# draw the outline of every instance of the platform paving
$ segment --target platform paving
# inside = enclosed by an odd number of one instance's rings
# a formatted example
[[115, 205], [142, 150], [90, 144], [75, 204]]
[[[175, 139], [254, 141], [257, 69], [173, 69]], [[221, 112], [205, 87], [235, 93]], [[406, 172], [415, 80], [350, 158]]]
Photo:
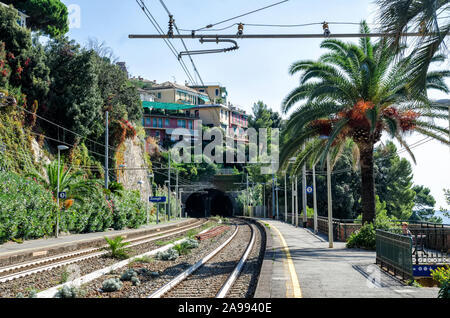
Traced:
[[0, 245], [0, 258], [4, 258], [12, 255], [30, 252], [31, 251], [35, 251], [67, 245], [71, 245], [103, 239], [105, 236], [112, 237], [119, 235], [127, 236], [133, 233], [151, 231], [159, 228], [162, 229], [173, 226], [180, 225], [191, 219], [179, 219], [166, 222], [162, 222], [158, 224], [152, 224], [143, 226], [138, 229], [112, 230], [104, 232], [99, 232], [80, 234], [61, 235], [57, 238], [53, 237], [31, 240], [27, 240], [22, 243], [8, 242]]
[[326, 237], [322, 235], [315, 235], [310, 229], [298, 228], [286, 223], [269, 219], [260, 219], [261, 222], [266, 223], [273, 241], [271, 247], [266, 250], [272, 259], [270, 274], [265, 272], [265, 277], [259, 277], [266, 282], [261, 282], [258, 294], [273, 298], [288, 298], [293, 297], [293, 288], [292, 275], [289, 271], [288, 260], [284, 251], [282, 242], [275, 228], [279, 230], [289, 250], [290, 257], [294, 265], [295, 271], [303, 298], [437, 298], [438, 288], [416, 287], [406, 286], [395, 278], [379, 269], [375, 262], [375, 252], [359, 249], [347, 249], [344, 242], [334, 242], [334, 248], [330, 248]]

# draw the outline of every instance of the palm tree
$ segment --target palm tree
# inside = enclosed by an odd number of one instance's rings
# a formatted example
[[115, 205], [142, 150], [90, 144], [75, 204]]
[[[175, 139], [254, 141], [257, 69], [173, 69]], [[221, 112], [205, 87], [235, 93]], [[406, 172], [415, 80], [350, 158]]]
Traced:
[[[61, 162], [59, 178], [59, 192], [67, 192], [67, 199], [77, 199], [82, 201], [84, 196], [90, 194], [96, 180], [86, 180], [82, 178], [83, 173], [82, 171], [78, 171], [71, 173], [71, 168], [67, 169], [64, 168], [63, 164]], [[36, 172], [30, 174], [30, 176], [35, 178], [41, 183], [56, 196], [58, 179], [58, 161], [55, 160], [46, 166], [46, 171], [47, 177], [44, 176]]]
[[[292, 137], [282, 150], [280, 156], [282, 166], [310, 140], [323, 135], [327, 140], [322, 146], [319, 158], [322, 166], [327, 153], [350, 139], [356, 144], [359, 153], [362, 185], [361, 193], [363, 213], [363, 222], [372, 222], [375, 215], [375, 193], [373, 168], [374, 164], [373, 159], [374, 146], [380, 139], [383, 132], [387, 132], [403, 146], [415, 161], [413, 154], [403, 138], [408, 132], [415, 131], [448, 144], [448, 140], [440, 134], [448, 134], [448, 130], [434, 123], [434, 119], [447, 118], [447, 107], [432, 102], [427, 98], [426, 93], [412, 94], [410, 83], [411, 73], [415, 70], [412, 64], [413, 56], [398, 59], [393, 53], [385, 39], [373, 44], [369, 38], [361, 38], [359, 45], [332, 39], [328, 39], [322, 42], [321, 47], [330, 51], [320, 57], [318, 61], [297, 61], [290, 68], [291, 75], [301, 72], [300, 86], [294, 89], [283, 101], [283, 110], [286, 114], [298, 101], [305, 101], [291, 116], [286, 125], [286, 133]], [[448, 92], [444, 78], [450, 75], [449, 71], [435, 71], [427, 74], [426, 87]], [[361, 33], [371, 32], [364, 21], [361, 25]], [[442, 61], [443, 56], [434, 56], [433, 61]]]
[[416, 42], [416, 47], [417, 51], [413, 61], [414, 65], [411, 74], [413, 79], [412, 84], [418, 91], [424, 91], [425, 87], [427, 71], [434, 55], [440, 50], [445, 49], [446, 43], [446, 39], [450, 30], [450, 4], [448, 0], [376, 0], [379, 7], [379, 21], [382, 26], [380, 31], [398, 35], [387, 39], [394, 49], [398, 49], [402, 42], [406, 42], [406, 37], [402, 38], [401, 33], [414, 31], [424, 34]]

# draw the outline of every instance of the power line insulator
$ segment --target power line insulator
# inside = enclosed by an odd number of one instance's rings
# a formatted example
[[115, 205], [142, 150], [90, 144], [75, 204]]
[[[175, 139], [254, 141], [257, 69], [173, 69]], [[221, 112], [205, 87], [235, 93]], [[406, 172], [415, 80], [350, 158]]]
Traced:
[[324, 35], [328, 37], [330, 34], [330, 32], [329, 27], [327, 22], [323, 22], [322, 28], [323, 26]]
[[169, 37], [173, 37], [173, 33], [174, 35], [173, 30], [174, 20], [172, 15], [169, 15], [169, 24], [168, 35]]
[[243, 23], [239, 23], [238, 26], [238, 30], [237, 35], [242, 36], [243, 34], [244, 29], [244, 25]]

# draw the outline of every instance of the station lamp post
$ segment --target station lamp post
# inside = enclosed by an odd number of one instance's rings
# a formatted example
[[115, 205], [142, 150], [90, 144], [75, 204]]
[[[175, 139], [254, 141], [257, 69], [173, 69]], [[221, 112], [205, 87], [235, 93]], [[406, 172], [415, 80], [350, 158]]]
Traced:
[[57, 146], [58, 152], [58, 160], [57, 179], [57, 210], [56, 229], [56, 238], [58, 238], [59, 234], [59, 225], [60, 207], [59, 203], [60, 195], [60, 181], [61, 177], [60, 170], [60, 151], [69, 149], [70, 148], [64, 145], [59, 145]]
[[[332, 212], [332, 201], [331, 180], [331, 170], [330, 157], [328, 152], [327, 155], [326, 159], [327, 169], [327, 191], [328, 201], [327, 199], [328, 207], [328, 230], [329, 248], [333, 248], [333, 230], [332, 217], [333, 219]], [[329, 139], [329, 137], [323, 135], [318, 138], [322, 139]]]

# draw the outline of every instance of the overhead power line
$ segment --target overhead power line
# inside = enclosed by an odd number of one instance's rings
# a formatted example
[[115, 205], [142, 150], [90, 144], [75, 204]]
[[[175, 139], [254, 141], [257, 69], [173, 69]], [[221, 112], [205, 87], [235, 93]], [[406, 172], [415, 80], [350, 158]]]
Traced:
[[[194, 70], [198, 77], [203, 87], [205, 86], [201, 76], [193, 60], [191, 54], [190, 56], [189, 51], [183, 39], [181, 39], [182, 44], [186, 51], [187, 55], [188, 55]], [[173, 17], [173, 16], [168, 9], [163, 0], [160, 0], [160, 2], [163, 7], [166, 11], [169, 16], [169, 17]], [[175, 22], [175, 20], [173, 20], [173, 24], [176, 30], [178, 35], [181, 35], [179, 30]], [[206, 91], [210, 100], [212, 100], [211, 96], [209, 94], [208, 90]], [[181, 54], [178, 54], [178, 59], [181, 59]]]
[[[140, 7], [143, 11], [158, 33], [159, 33], [161, 37], [164, 33], [164, 32], [156, 20], [153, 16], [143, 0], [136, 0], [136, 2]], [[171, 42], [163, 38], [167, 46], [168, 46], [172, 53], [177, 59], [191, 83], [195, 84], [195, 81], [184, 62], [182, 59], [178, 59], [178, 52]]]
[[209, 29], [217, 25], [236, 19], [244, 16], [249, 15], [256, 12], [261, 11], [274, 6], [275, 6], [286, 2], [290, 0], [284, 0], [258, 9], [250, 11], [240, 15], [230, 18], [229, 18], [213, 24], [210, 24], [202, 28], [200, 28], [193, 31], [200, 31], [205, 29]]

